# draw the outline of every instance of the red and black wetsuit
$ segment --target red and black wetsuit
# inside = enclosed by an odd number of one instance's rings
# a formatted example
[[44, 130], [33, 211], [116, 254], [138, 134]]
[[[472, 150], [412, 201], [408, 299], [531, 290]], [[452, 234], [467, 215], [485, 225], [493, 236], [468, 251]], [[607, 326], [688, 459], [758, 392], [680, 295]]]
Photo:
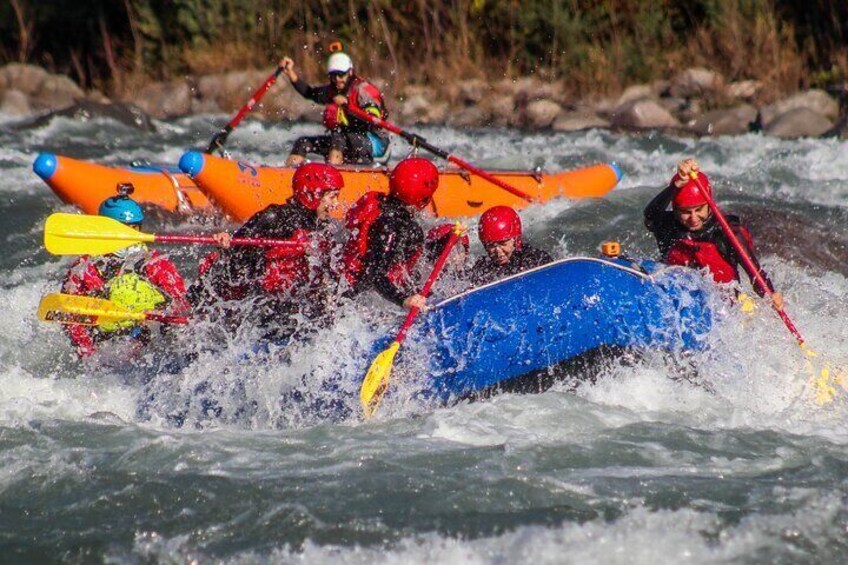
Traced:
[[478, 259], [471, 269], [471, 282], [474, 287], [478, 287], [549, 263], [553, 261], [552, 257], [546, 252], [525, 244], [522, 244], [515, 250], [506, 264], [499, 265], [487, 255]]
[[[169, 301], [168, 308], [170, 312], [176, 315], [188, 314], [190, 306], [186, 298], [186, 289], [184, 281], [174, 264], [164, 256], [155, 251], [148, 251], [144, 246], [134, 246], [119, 254], [111, 254], [100, 256], [81, 256], [70, 267], [62, 284], [62, 293], [103, 298], [108, 298], [108, 283], [118, 276], [129, 273], [135, 273], [159, 289]], [[75, 346], [80, 357], [85, 357], [94, 354], [98, 342], [116, 335], [124, 335], [120, 332], [103, 333], [96, 326], [66, 325], [65, 329]]]
[[[645, 226], [655, 236], [663, 262], [674, 265], [690, 266], [696, 268], [708, 268], [716, 282], [727, 283], [739, 280], [740, 258], [713, 215], [706, 220], [703, 228], [697, 231], [690, 231], [678, 221], [673, 212], [667, 209], [672, 200], [677, 189], [674, 185], [670, 185], [648, 204], [644, 210]], [[727, 219], [734, 233], [745, 248], [753, 263], [768, 285], [770, 292], [774, 290], [771, 282], [757, 260], [750, 232], [737, 216], [727, 215]], [[751, 285], [761, 297], [764, 292], [751, 278]]]
[[399, 305], [408, 297], [418, 292], [412, 274], [422, 251], [425, 238], [423, 230], [416, 221], [414, 208], [408, 206], [393, 196], [372, 192], [362, 197], [349, 211], [346, 222], [351, 234], [344, 251], [345, 275], [355, 294], [371, 287], [385, 298]]
[[[372, 163], [374, 158], [369, 133], [379, 138], [384, 145], [389, 142], [388, 133], [377, 127], [352, 115], [347, 115], [348, 125], [339, 125], [331, 130], [327, 135], [303, 137], [296, 139], [291, 154], [305, 157], [309, 153], [316, 153], [327, 157], [331, 149], [341, 152], [346, 163]], [[387, 118], [387, 113], [382, 94], [377, 87], [365, 80], [354, 75], [350, 79], [344, 91], [339, 91], [331, 84], [313, 87], [300, 78], [292, 85], [304, 97], [319, 104], [326, 105], [333, 103], [333, 98], [338, 95], [346, 96], [349, 104], [365, 109], [372, 108], [377, 110], [381, 118]]]
[[329, 285], [327, 281], [333, 249], [332, 239], [329, 234], [330, 222], [319, 221], [315, 211], [309, 209], [291, 197], [285, 204], [269, 206], [254, 215], [234, 233], [233, 237], [278, 239], [302, 242], [305, 252], [297, 252], [288, 247], [269, 248], [239, 247], [216, 253], [191, 291], [193, 301], [205, 307], [215, 307], [220, 300], [258, 299], [250, 314], [258, 325], [268, 330], [265, 337], [272, 339], [281, 339], [289, 336], [298, 329], [294, 316], [299, 315], [310, 321], [319, 321], [326, 313]]

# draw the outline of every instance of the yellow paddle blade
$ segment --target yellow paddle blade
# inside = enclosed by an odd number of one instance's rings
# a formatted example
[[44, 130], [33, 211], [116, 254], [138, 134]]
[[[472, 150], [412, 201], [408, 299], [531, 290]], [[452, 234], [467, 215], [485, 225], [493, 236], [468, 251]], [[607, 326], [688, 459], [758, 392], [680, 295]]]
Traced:
[[45, 224], [44, 237], [45, 248], [53, 255], [96, 255], [113, 253], [134, 244], [154, 241], [155, 236], [138, 231], [115, 220], [103, 216], [56, 213], [49, 216]]
[[837, 386], [848, 391], [848, 380], [845, 369], [834, 367], [817, 353], [805, 345], [800, 346], [806, 357], [806, 366], [809, 373], [815, 395], [816, 402], [821, 406], [828, 404], [834, 401], [838, 391]]
[[360, 399], [366, 418], [370, 418], [373, 414], [379, 404], [388, 385], [394, 359], [399, 349], [400, 345], [399, 341], [394, 341], [389, 347], [376, 356], [370, 367], [363, 381], [360, 393]]
[[134, 320], [143, 321], [147, 318], [144, 313], [131, 311], [108, 300], [84, 296], [54, 293], [42, 298], [38, 310], [38, 316], [40, 320], [45, 321], [93, 326], [98, 326], [118, 320]]

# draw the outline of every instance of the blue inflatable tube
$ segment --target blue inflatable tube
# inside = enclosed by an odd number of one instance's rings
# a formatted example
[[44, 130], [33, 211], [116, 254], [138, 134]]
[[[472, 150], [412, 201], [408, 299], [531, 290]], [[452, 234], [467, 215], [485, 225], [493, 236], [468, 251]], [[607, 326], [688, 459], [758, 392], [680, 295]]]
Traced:
[[[445, 403], [489, 392], [535, 389], [550, 369], [602, 351], [654, 349], [669, 351], [698, 350], [706, 348], [706, 336], [712, 325], [707, 284], [698, 271], [676, 267], [655, 270], [653, 263], [637, 264], [624, 260], [573, 258], [556, 262], [464, 293], [437, 304], [410, 335], [395, 362], [395, 379], [413, 379], [417, 386], [417, 393]], [[379, 352], [386, 344], [382, 341], [372, 354]]]

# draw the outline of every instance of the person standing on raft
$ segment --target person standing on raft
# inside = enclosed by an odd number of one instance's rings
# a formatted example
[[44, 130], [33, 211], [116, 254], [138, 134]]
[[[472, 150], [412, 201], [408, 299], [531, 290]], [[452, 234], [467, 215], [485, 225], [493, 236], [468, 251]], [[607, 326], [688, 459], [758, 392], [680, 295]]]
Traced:
[[471, 269], [471, 282], [474, 287], [481, 286], [543, 265], [553, 261], [552, 257], [546, 252], [526, 244], [524, 240], [521, 219], [514, 209], [507, 206], [496, 206], [489, 209], [481, 215], [478, 228], [478, 236], [486, 252], [486, 256], [479, 258]]
[[[139, 243], [110, 254], [98, 256], [83, 255], [70, 266], [62, 285], [62, 293], [108, 299], [134, 312], [145, 312], [167, 308], [173, 315], [186, 315], [191, 308], [186, 298], [185, 282], [175, 266], [170, 260], [156, 251], [149, 250], [146, 245]], [[144, 345], [150, 338], [149, 328], [134, 321], [118, 321], [97, 326], [65, 325], [66, 330], [80, 358], [89, 357], [97, 351], [97, 343], [119, 337], [127, 337]], [[143, 209], [129, 196], [134, 190], [132, 184], [122, 183], [117, 186], [118, 196], [108, 198], [99, 206], [99, 214], [140, 230], [144, 219]]]
[[[741, 260], [716, 219], [701, 191], [702, 187], [712, 195], [712, 188], [709, 180], [694, 159], [689, 158], [679, 162], [677, 171], [666, 188], [647, 205], [644, 211], [645, 225], [656, 239], [664, 263], [702, 269], [706, 268], [717, 283], [739, 282], [739, 267]], [[774, 291], [771, 281], [761, 267], [755, 254], [753, 240], [749, 229], [738, 216], [727, 215], [727, 219], [734, 233], [745, 248], [754, 265], [770, 288], [773, 307], [782, 309], [784, 302], [782, 294]], [[753, 289], [762, 297], [766, 291], [760, 288], [749, 275]], [[692, 177], [693, 173], [697, 175], [697, 180]]]
[[310, 86], [295, 71], [293, 59], [286, 57], [281, 59], [280, 66], [300, 95], [325, 107], [323, 122], [328, 134], [317, 136], [306, 136], [297, 139], [286, 162], [286, 166], [295, 166], [303, 162], [309, 153], [316, 153], [325, 157], [327, 163], [337, 165], [345, 163], [368, 164], [385, 155], [388, 149], [389, 139], [387, 132], [363, 120], [346, 114], [343, 107], [351, 105], [383, 120], [388, 117], [382, 93], [376, 86], [355, 74], [353, 63], [350, 57], [339, 50], [330, 55], [327, 65], [329, 84], [318, 86]]

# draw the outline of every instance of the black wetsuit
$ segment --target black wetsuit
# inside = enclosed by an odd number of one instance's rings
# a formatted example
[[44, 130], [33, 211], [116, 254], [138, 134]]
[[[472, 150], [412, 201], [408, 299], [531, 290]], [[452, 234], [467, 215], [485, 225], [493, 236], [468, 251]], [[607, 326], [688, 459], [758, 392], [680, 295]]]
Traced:
[[525, 244], [520, 249], [516, 249], [511, 256], [509, 262], [503, 265], [499, 265], [487, 255], [478, 259], [474, 264], [471, 270], [471, 282], [475, 288], [549, 263], [553, 261], [552, 257], [546, 252]]
[[380, 209], [380, 214], [368, 230], [368, 249], [364, 258], [365, 269], [362, 278], [355, 288], [360, 291], [370, 286], [386, 299], [400, 305], [408, 297], [418, 291], [411, 287], [408, 275], [422, 251], [425, 238], [423, 230], [416, 221], [414, 209], [392, 196], [388, 196], [383, 199]]
[[[713, 214], [704, 223], [703, 228], [697, 231], [689, 231], [675, 216], [674, 212], [667, 210], [677, 189], [674, 185], [670, 185], [648, 203], [644, 211], [644, 219], [647, 229], [654, 235], [663, 260], [672, 264], [692, 266], [696, 268], [709, 268], [717, 282], [728, 282], [739, 279], [738, 271], [742, 261]], [[726, 219], [753, 263], [769, 286], [769, 290], [773, 291], [772, 283], [758, 262], [749, 230], [736, 215], [727, 215]], [[763, 295], [762, 289], [752, 281], [752, 285], [758, 294]], [[681, 257], [687, 254], [692, 257]], [[700, 254], [697, 258], [694, 254]]]
[[[221, 298], [230, 299], [255, 298], [256, 302], [248, 316], [261, 327], [268, 328], [266, 338], [281, 339], [292, 334], [296, 328], [293, 319], [296, 313], [310, 320], [317, 320], [326, 315], [328, 289], [321, 277], [329, 270], [329, 250], [308, 248], [305, 256], [275, 257], [274, 248], [239, 246], [223, 251], [219, 258], [192, 288], [190, 295], [194, 302], [213, 307]], [[292, 197], [284, 205], [273, 204], [253, 215], [232, 237], [245, 238], [290, 239], [294, 236], [326, 231], [330, 223], [320, 221], [314, 211], [307, 208]], [[311, 260], [307, 261], [304, 257], [312, 255]], [[315, 264], [316, 254], [319, 265]], [[329, 241], [328, 235], [323, 241]]]

